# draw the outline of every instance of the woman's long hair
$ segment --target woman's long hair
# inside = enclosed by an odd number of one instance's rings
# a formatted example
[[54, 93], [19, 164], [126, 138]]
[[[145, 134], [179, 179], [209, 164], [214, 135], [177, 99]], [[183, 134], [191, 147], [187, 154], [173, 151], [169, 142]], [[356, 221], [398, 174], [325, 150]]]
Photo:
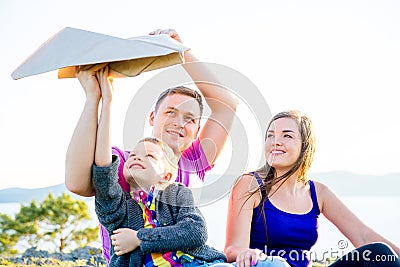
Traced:
[[[256, 190], [249, 193], [247, 200], [255, 193], [261, 192], [261, 199], [260, 204], [262, 215], [264, 220], [265, 232], [267, 236], [267, 227], [264, 206], [266, 200], [274, 194], [287, 179], [297, 172], [297, 181], [305, 183], [307, 182], [307, 173], [311, 166], [315, 150], [315, 136], [311, 120], [305, 115], [297, 111], [291, 110], [293, 111], [286, 111], [276, 114], [270, 121], [267, 126], [267, 131], [265, 136], [265, 140], [267, 139], [268, 131], [272, 123], [276, 120], [282, 118], [289, 118], [294, 120], [298, 126], [302, 142], [301, 149], [299, 157], [292, 168], [287, 172], [280, 176], [276, 176], [275, 169], [266, 162], [263, 166], [255, 171], [255, 174], [263, 181], [259, 186], [260, 191]], [[281, 182], [278, 188], [273, 192], [271, 192], [272, 187], [280, 182]]]

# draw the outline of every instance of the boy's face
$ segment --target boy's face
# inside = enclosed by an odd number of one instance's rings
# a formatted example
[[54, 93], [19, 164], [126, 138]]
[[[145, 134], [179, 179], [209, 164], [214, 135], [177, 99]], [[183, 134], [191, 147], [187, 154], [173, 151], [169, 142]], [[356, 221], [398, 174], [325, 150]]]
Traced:
[[198, 102], [193, 98], [189, 96], [178, 94], [167, 95], [160, 105], [156, 112], [153, 111], [150, 116], [150, 123], [153, 127], [153, 136], [160, 139], [170, 146], [176, 155], [177, 155], [188, 148], [196, 137], [199, 130], [200, 116], [200, 108]]
[[131, 185], [130, 178], [134, 178], [135, 182], [142, 188], [149, 189], [151, 185], [155, 185], [161, 182], [167, 174], [167, 164], [170, 164], [167, 159], [162, 148], [158, 145], [151, 142], [139, 142], [131, 152], [125, 164], [124, 171], [124, 175], [126, 179]]

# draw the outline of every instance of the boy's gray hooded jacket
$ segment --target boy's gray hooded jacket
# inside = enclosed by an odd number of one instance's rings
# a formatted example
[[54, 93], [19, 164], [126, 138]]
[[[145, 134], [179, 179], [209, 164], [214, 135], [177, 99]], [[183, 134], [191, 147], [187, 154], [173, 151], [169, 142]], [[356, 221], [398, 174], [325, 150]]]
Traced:
[[113, 246], [111, 244], [110, 259], [110, 267], [119, 266], [143, 266], [142, 260], [144, 255], [155, 252], [167, 252], [180, 250], [195, 257], [195, 259], [210, 262], [220, 259], [226, 261], [226, 258], [224, 254], [206, 245], [207, 235], [206, 223], [200, 211], [194, 204], [193, 196], [191, 190], [180, 184], [171, 184], [165, 189], [159, 192], [156, 198], [156, 217], [162, 227], [152, 228], [144, 228], [143, 215], [142, 209], [132, 198], [128, 192], [124, 192], [118, 183], [118, 174], [119, 158], [113, 154], [113, 160], [111, 165], [106, 167], [99, 167], [93, 164], [92, 171], [93, 179], [96, 191], [95, 198], [95, 210], [100, 222], [107, 230], [111, 237], [113, 230], [121, 228], [129, 228], [138, 231], [138, 237], [141, 241], [141, 246], [132, 252], [119, 256], [115, 255]]

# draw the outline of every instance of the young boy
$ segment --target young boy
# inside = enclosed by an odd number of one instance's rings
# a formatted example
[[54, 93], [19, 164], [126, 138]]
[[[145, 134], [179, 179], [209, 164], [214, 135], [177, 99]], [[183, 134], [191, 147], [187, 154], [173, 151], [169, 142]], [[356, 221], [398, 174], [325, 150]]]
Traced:
[[[95, 162], [93, 166], [93, 181], [96, 189], [95, 200], [96, 212], [101, 223], [106, 228], [110, 235], [116, 230], [122, 228], [129, 228], [135, 231], [136, 237], [130, 244], [130, 252], [121, 251], [118, 243], [112, 242], [110, 266], [195, 266], [226, 261], [224, 254], [206, 245], [207, 233], [205, 221], [199, 210], [195, 207], [191, 190], [181, 184], [169, 182], [176, 176], [177, 160], [171, 149], [156, 138], [145, 138], [138, 143], [129, 155], [124, 168], [124, 175], [130, 186], [130, 193], [124, 192], [118, 183], [118, 172], [119, 158], [114, 155], [110, 161], [109, 154], [97, 153], [98, 149], [105, 152], [104, 143], [101, 139], [97, 139]], [[98, 135], [102, 136], [101, 130]]]

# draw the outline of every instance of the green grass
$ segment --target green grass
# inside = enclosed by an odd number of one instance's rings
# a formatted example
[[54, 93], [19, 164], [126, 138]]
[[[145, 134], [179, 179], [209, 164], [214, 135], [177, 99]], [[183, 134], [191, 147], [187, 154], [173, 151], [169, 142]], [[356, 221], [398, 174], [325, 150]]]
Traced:
[[95, 262], [94, 258], [90, 258], [90, 265], [88, 265], [88, 264], [87, 260], [65, 261], [61, 261], [56, 259], [48, 258], [35, 258], [31, 257], [33, 258], [28, 258], [24, 260], [24, 263], [14, 263], [8, 260], [9, 259], [0, 258], [0, 266], [19, 267], [29, 267], [40, 266], [44, 267], [57, 266], [67, 267], [78, 266], [89, 266], [103, 267], [107, 266], [105, 264], [97, 263]]
[[[55, 259], [49, 258], [43, 259], [45, 258], [31, 258], [25, 259], [25, 263], [21, 264], [12, 263], [12, 262], [6, 259], [2, 258], [0, 258], [0, 267], [4, 266], [11, 267], [32, 267], [37, 266], [48, 267], [59, 266], [64, 267], [83, 266], [87, 266], [106, 267], [106, 265], [104, 264], [99, 263], [95, 262], [94, 258], [90, 258], [90, 264], [88, 264], [87, 260], [66, 261], [62, 261]], [[327, 264], [313, 262], [311, 267], [322, 267], [327, 266]]]

